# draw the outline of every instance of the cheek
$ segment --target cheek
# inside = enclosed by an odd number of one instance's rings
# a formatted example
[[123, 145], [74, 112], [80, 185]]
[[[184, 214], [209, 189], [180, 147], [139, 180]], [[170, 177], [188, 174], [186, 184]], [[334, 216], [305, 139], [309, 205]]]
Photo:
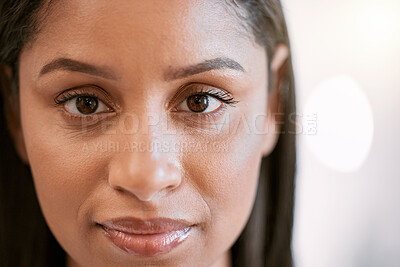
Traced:
[[[66, 218], [71, 216], [68, 212], [76, 212], [77, 207], [91, 192], [102, 178], [101, 173], [101, 164], [98, 163], [98, 157], [92, 157], [88, 154], [82, 152], [82, 145], [73, 144], [66, 144], [60, 147], [61, 139], [52, 140], [50, 136], [46, 141], [38, 139], [32, 141], [29, 154], [31, 168], [36, 188], [42, 206], [52, 209], [56, 214], [60, 211], [60, 216]], [[65, 207], [66, 209], [61, 211], [59, 207]]]
[[[206, 246], [211, 251], [217, 251], [223, 248], [227, 250], [234, 242], [240, 234], [244, 227], [248, 219], [254, 202], [258, 180], [261, 157], [260, 146], [261, 138], [251, 134], [245, 133], [243, 129], [238, 129], [235, 136], [230, 137], [225, 146], [226, 152], [196, 153], [189, 154], [184, 156], [183, 165], [186, 172], [185, 176], [194, 186], [208, 206], [211, 220], [208, 225], [206, 232], [208, 236]], [[219, 140], [223, 143], [225, 140]]]
[[21, 94], [21, 115], [25, 142], [36, 191], [40, 204], [42, 210], [46, 220], [56, 237], [63, 240], [74, 235], [77, 231], [76, 227], [83, 225], [76, 221], [81, 216], [78, 216], [80, 206], [96, 191], [96, 189], [105, 178], [106, 158], [102, 154], [94, 155], [92, 150], [85, 150], [85, 142], [79, 141], [68, 134], [59, 127], [57, 123], [48, 112], [43, 111], [39, 108], [30, 108], [29, 102], [25, 101], [23, 94]]
[[32, 172], [36, 190], [42, 211], [48, 225], [55, 237], [70, 255], [81, 255], [83, 258], [82, 251], [87, 251], [93, 246], [90, 239], [82, 237], [89, 233], [92, 225], [87, 222], [91, 222], [91, 214], [85, 207], [90, 199], [99, 192], [101, 187], [107, 179], [107, 167], [108, 157], [103, 153], [85, 152], [82, 143], [72, 143], [69, 139], [55, 138], [48, 135], [46, 139], [43, 134], [40, 138], [32, 132], [36, 136], [31, 139], [29, 155], [30, 159]]

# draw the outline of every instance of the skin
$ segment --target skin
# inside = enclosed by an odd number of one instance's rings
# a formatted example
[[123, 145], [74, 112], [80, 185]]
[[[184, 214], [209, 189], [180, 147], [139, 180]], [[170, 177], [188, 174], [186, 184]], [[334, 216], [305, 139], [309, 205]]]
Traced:
[[[279, 68], [287, 58], [287, 49], [279, 46], [271, 66], [276, 83], [272, 94], [267, 94], [267, 65], [265, 49], [255, 43], [249, 34], [242, 29], [238, 20], [221, 1], [157, 0], [135, 1], [120, 0], [110, 1], [55, 1], [42, 24], [41, 30], [31, 44], [25, 47], [20, 57], [20, 90], [18, 123], [12, 126], [14, 139], [21, 158], [31, 167], [36, 190], [43, 213], [51, 230], [68, 255], [68, 266], [230, 266], [229, 250], [245, 226], [253, 205], [258, 179], [261, 158], [272, 151], [278, 137], [275, 131], [277, 123], [272, 116], [265, 116], [278, 111]], [[184, 219], [195, 225], [188, 239], [169, 253], [149, 258], [133, 256], [113, 246], [95, 223], [123, 216], [137, 217], [144, 220], [157, 217]], [[238, 103], [211, 117], [185, 110], [186, 98], [201, 89], [204, 84], [216, 91], [226, 90]], [[109, 109], [85, 119], [73, 117], [65, 105], [55, 105], [54, 98], [63, 91], [77, 86], [84, 92], [95, 94]], [[203, 72], [183, 78], [165, 79], [175, 70], [218, 57], [231, 58], [241, 65], [244, 71], [225, 68]], [[109, 74], [105, 77], [63, 69], [54, 70], [40, 75], [42, 67], [59, 57], [72, 59], [98, 66]], [[207, 142], [219, 144], [226, 150], [211, 149], [207, 151], [185, 150], [125, 149], [127, 144], [150, 144], [155, 142], [162, 143], [171, 148], [182, 144], [203, 144]]]

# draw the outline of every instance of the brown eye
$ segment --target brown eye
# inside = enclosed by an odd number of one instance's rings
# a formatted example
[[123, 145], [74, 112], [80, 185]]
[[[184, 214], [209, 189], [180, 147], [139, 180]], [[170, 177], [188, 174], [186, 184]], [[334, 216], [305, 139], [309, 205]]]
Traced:
[[206, 95], [192, 95], [187, 98], [187, 105], [190, 110], [194, 112], [204, 112], [207, 108], [209, 105], [209, 97]]
[[90, 114], [96, 112], [96, 111], [98, 107], [98, 102], [97, 98], [89, 96], [81, 96], [76, 98], [76, 107], [79, 112], [83, 114]]
[[205, 94], [201, 94], [197, 93], [189, 96], [176, 107], [177, 111], [182, 111], [198, 113], [211, 113], [215, 112], [221, 108], [224, 104], [219, 100], [215, 97]]
[[73, 98], [69, 100], [64, 103], [64, 108], [70, 113], [78, 115], [90, 115], [99, 113], [104, 112], [108, 112], [112, 110], [109, 107], [96, 97], [94, 96], [81, 95]]

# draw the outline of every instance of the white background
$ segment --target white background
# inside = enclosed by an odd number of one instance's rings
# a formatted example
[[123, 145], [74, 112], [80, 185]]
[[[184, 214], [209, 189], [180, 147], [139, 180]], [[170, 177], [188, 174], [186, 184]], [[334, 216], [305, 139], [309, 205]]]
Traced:
[[[304, 131], [298, 135], [298, 163], [293, 251], [296, 267], [400, 267], [400, 0], [282, 0], [291, 38], [296, 81], [298, 113], [305, 118], [311, 113], [316, 115], [316, 133], [308, 134]], [[305, 126], [307, 122], [303, 120], [300, 125]]]

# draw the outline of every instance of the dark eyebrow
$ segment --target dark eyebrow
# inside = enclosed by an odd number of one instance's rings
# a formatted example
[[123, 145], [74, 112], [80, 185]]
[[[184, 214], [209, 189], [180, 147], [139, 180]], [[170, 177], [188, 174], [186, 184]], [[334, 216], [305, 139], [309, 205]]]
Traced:
[[101, 67], [81, 62], [72, 59], [64, 58], [58, 58], [43, 66], [40, 72], [39, 77], [47, 73], [58, 70], [64, 70], [74, 72], [80, 72], [95, 76], [97, 76], [109, 79], [116, 79], [115, 75], [106, 67]]
[[204, 62], [186, 67], [174, 70], [170, 68], [164, 75], [166, 81], [171, 80], [185, 78], [185, 77], [216, 69], [231, 69], [240, 71], [245, 73], [245, 69], [236, 61], [232, 59], [224, 57], [221, 57], [213, 59], [204, 61]]

